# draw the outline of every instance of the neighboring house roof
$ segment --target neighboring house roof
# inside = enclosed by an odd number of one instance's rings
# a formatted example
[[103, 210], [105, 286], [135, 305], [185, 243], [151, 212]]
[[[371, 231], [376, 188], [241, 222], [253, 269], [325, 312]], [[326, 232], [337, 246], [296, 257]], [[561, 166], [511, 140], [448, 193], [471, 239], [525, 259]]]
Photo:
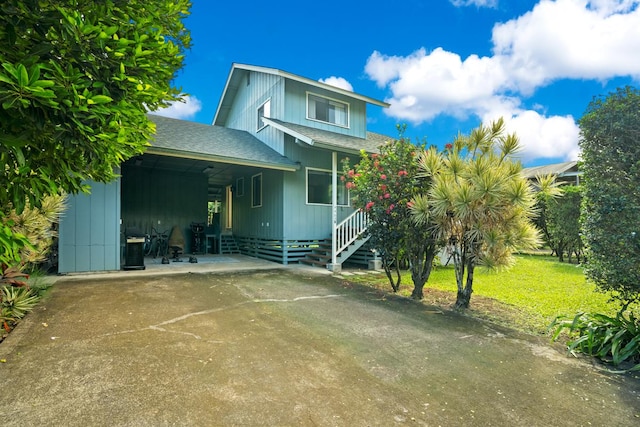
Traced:
[[264, 122], [289, 135], [311, 146], [334, 150], [338, 149], [347, 152], [358, 153], [363, 149], [368, 152], [374, 153], [379, 151], [379, 146], [392, 139], [387, 136], [371, 132], [367, 132], [367, 138], [365, 139], [300, 125], [286, 122], [271, 118], [263, 118]]
[[569, 176], [574, 176], [579, 174], [577, 166], [578, 161], [568, 161], [568, 162], [546, 165], [534, 167], [526, 168], [522, 170], [522, 174], [527, 178], [531, 179], [535, 178], [540, 175], [554, 175], [558, 177]]
[[156, 135], [147, 152], [153, 154], [251, 166], [273, 169], [292, 171], [299, 169], [299, 164], [278, 153], [247, 132], [233, 129], [170, 118], [149, 114], [148, 118], [156, 124]]
[[213, 122], [214, 125], [224, 125], [232, 105], [233, 101], [244, 76], [251, 71], [280, 76], [284, 78], [296, 81], [316, 87], [324, 89], [372, 104], [384, 107], [390, 107], [388, 103], [350, 91], [290, 73], [278, 69], [234, 63], [230, 72], [217, 109]]

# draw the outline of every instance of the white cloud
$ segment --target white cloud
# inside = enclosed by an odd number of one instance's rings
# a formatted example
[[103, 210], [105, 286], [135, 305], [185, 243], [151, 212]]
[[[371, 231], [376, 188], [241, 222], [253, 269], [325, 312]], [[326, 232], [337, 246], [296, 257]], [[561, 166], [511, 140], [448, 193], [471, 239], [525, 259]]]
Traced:
[[[605, 80], [621, 76], [640, 77], [640, 0], [541, 0], [532, 10], [517, 18], [493, 26], [493, 56], [471, 55], [463, 59], [456, 53], [439, 48], [429, 52], [422, 48], [405, 57], [387, 56], [375, 50], [366, 61], [365, 72], [380, 87], [390, 89], [388, 116], [418, 124], [427, 122], [442, 114], [464, 119], [472, 115], [487, 120], [504, 116], [512, 131], [516, 131], [524, 147], [523, 156], [529, 159], [561, 157], [567, 159], [576, 159], [578, 151], [578, 128], [572, 116], [548, 116], [522, 107], [522, 101], [533, 94], [536, 89], [562, 79], [576, 79]], [[455, 5], [484, 4], [492, 2], [451, 0]]]
[[319, 79], [319, 82], [323, 83], [339, 88], [349, 91], [353, 92], [353, 88], [351, 84], [345, 79], [341, 77], [339, 77], [331, 76], [331, 77], [324, 79]]
[[494, 8], [498, 5], [498, 0], [449, 0], [453, 5], [457, 7], [470, 6], [485, 7]]
[[202, 102], [194, 96], [184, 96], [184, 102], [175, 101], [169, 107], [157, 110], [150, 114], [179, 119], [188, 119], [193, 118], [202, 108]]
[[529, 12], [516, 19], [494, 26], [492, 39], [495, 57], [500, 59], [502, 65], [512, 78], [512, 88], [527, 94], [552, 81], [563, 78], [604, 80], [619, 76], [640, 76], [640, 9], [638, 0], [631, 1], [601, 0], [589, 2], [585, 0], [542, 0]]

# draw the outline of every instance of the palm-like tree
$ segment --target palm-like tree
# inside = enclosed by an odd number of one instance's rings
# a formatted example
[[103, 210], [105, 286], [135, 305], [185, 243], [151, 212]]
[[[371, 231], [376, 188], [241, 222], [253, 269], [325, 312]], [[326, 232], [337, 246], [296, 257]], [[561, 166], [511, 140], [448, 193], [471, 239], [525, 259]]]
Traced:
[[525, 177], [521, 173], [522, 165], [511, 157], [520, 148], [516, 135], [506, 135], [502, 118], [488, 126], [480, 126], [467, 135], [459, 135], [443, 154], [433, 150], [424, 152], [420, 160], [420, 167], [423, 174], [433, 179], [433, 185], [427, 193], [415, 198], [412, 208], [413, 217], [418, 223], [433, 222], [441, 239], [446, 241], [454, 263], [457, 288], [456, 308], [468, 308], [473, 290], [474, 269], [478, 264], [491, 268], [509, 267], [514, 262], [513, 253], [518, 250], [539, 247], [539, 233], [532, 222], [535, 212], [535, 196]]

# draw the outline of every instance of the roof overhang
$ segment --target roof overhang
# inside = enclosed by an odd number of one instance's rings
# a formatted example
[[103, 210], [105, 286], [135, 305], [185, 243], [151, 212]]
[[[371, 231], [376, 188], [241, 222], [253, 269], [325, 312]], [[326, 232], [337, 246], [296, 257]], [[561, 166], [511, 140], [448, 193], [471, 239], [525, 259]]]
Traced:
[[146, 151], [147, 153], [162, 156], [172, 157], [205, 161], [230, 164], [242, 166], [258, 167], [260, 168], [277, 170], [294, 172], [300, 169], [300, 165], [291, 165], [277, 164], [269, 162], [264, 162], [241, 159], [234, 157], [228, 157], [196, 153], [188, 151], [176, 150], [150, 146]]
[[284, 133], [296, 138], [297, 141], [301, 141], [311, 146], [315, 145], [314, 144], [314, 140], [312, 138], [307, 136], [288, 127], [264, 117], [261, 119], [267, 124], [283, 132]]

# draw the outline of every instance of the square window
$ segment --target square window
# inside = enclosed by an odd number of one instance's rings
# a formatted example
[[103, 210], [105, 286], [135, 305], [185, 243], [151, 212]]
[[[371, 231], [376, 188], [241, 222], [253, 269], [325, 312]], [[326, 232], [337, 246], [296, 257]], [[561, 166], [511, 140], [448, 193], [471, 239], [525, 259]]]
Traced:
[[307, 119], [329, 123], [344, 127], [349, 127], [349, 104], [344, 102], [333, 99], [320, 96], [315, 94], [307, 93]]
[[[330, 171], [307, 168], [307, 203], [311, 204], [332, 205], [332, 175]], [[337, 204], [341, 206], [348, 206], [349, 202], [348, 191], [345, 185], [338, 178], [337, 193]]]
[[257, 174], [252, 177], [252, 200], [251, 207], [262, 207], [262, 174]]

